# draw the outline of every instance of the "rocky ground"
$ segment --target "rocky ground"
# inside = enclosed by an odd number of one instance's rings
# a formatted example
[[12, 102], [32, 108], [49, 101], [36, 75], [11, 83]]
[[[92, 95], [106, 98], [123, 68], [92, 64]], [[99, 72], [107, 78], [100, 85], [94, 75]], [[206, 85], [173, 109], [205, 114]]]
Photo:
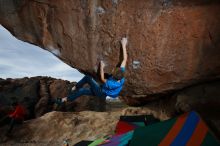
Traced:
[[[10, 138], [3, 135], [4, 132], [1, 132], [1, 143], [0, 145], [49, 145], [58, 146], [62, 145], [63, 141], [67, 139], [71, 145], [76, 143], [82, 140], [93, 140], [97, 138], [102, 137], [106, 135], [113, 134], [116, 124], [119, 119], [120, 115], [129, 115], [148, 114], [152, 114], [159, 119], [162, 120], [168, 119], [170, 117], [162, 111], [156, 111], [149, 108], [143, 108], [127, 107], [120, 102], [115, 101], [108, 104], [110, 110], [106, 112], [82, 111], [84, 112], [59, 112], [55, 111], [47, 113], [44, 115], [38, 118], [30, 120], [24, 122], [24, 124], [15, 128], [13, 133]], [[7, 128], [7, 126], [1, 128], [1, 131], [5, 131]]]
[[[151, 103], [143, 107], [129, 107], [119, 101], [115, 101], [107, 102], [107, 110], [109, 111], [103, 112], [88, 111], [76, 112], [60, 112], [56, 111], [50, 112], [38, 118], [30, 120], [24, 122], [24, 124], [15, 128], [12, 137], [6, 137], [2, 134], [5, 132], [1, 132], [0, 137], [0, 145], [25, 145], [36, 146], [40, 145], [45, 146], [51, 145], [52, 146], [58, 146], [62, 145], [63, 141], [67, 139], [71, 146], [72, 145], [82, 140], [93, 140], [97, 138], [100, 138], [106, 135], [113, 134], [115, 127], [120, 115], [136, 115], [143, 114], [152, 115], [157, 118], [161, 120], [166, 120], [178, 113], [173, 113], [173, 107], [168, 104], [166, 105], [158, 103]], [[218, 117], [218, 112], [210, 111], [208, 112], [212, 112], [212, 115], [203, 112], [202, 116], [206, 121], [213, 132], [218, 136], [215, 129], [220, 129], [220, 121]], [[6, 131], [7, 126], [0, 128], [0, 131]], [[215, 121], [210, 123], [209, 121]]]

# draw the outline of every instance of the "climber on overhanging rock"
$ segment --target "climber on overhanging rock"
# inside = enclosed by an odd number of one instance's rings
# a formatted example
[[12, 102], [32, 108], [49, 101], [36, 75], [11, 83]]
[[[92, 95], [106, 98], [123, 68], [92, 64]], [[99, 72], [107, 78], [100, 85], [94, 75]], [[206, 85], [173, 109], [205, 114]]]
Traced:
[[[113, 97], [111, 98], [116, 98], [119, 94], [122, 89], [123, 85], [125, 81], [124, 75], [126, 63], [127, 61], [127, 52], [126, 48], [127, 42], [127, 38], [122, 38], [121, 43], [123, 51], [123, 59], [121, 63], [120, 68], [116, 68], [110, 77], [106, 79], [104, 76], [104, 69], [105, 65], [102, 60], [100, 63], [100, 71], [101, 81], [104, 83], [100, 85], [91, 77], [90, 76], [86, 76], [79, 81], [72, 89], [72, 91], [70, 95], [61, 99], [57, 99], [57, 101], [59, 101], [61, 103], [68, 101], [72, 101], [76, 99], [78, 97], [84, 95], [96, 96], [102, 98], [106, 98], [106, 96]], [[90, 87], [88, 88], [84, 88], [83, 85], [87, 84], [86, 83], [90, 85]]]

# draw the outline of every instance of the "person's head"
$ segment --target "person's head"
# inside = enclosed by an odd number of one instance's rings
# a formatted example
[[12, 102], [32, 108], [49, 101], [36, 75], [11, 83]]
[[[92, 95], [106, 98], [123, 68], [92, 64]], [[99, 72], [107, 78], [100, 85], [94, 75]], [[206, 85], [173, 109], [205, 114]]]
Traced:
[[122, 72], [120, 68], [116, 68], [113, 72], [112, 77], [116, 80], [121, 80], [124, 76], [124, 72]]
[[13, 100], [11, 105], [14, 107], [15, 107], [19, 104], [18, 103], [15, 99], [14, 102]]

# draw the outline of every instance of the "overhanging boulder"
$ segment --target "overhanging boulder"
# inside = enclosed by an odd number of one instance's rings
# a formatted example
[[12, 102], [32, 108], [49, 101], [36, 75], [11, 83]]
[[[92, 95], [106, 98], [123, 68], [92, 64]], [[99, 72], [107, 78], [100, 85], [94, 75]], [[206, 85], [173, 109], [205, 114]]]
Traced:
[[187, 0], [138, 0], [111, 0], [94, 0], [90, 1], [84, 0], [64, 1], [60, 0], [56, 1], [52, 0], [22, 0], [18, 1], [14, 0], [0, 0], [0, 23], [10, 31], [14, 35], [20, 39], [40, 46], [52, 52], [66, 63], [86, 74], [97, 76], [98, 65], [100, 60], [104, 60], [107, 65], [106, 70], [109, 74], [120, 61], [120, 45], [119, 41], [124, 35], [128, 36], [129, 43], [128, 46], [128, 64], [126, 72], [126, 84], [123, 92], [123, 96], [139, 97], [150, 97], [149, 95], [165, 93], [207, 80], [216, 79], [220, 77], [220, 15], [219, 11], [220, 7], [220, 3], [216, 0], [204, 1], [195, 0], [191, 1]]

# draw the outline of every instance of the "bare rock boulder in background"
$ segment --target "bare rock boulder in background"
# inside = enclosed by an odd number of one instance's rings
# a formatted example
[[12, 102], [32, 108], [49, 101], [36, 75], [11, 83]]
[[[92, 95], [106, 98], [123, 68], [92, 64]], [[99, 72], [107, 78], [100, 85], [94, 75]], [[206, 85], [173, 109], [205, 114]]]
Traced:
[[105, 100], [100, 98], [94, 97], [83, 96], [73, 102], [68, 103], [57, 107], [52, 101], [58, 97], [66, 97], [70, 91], [68, 90], [76, 83], [71, 83], [68, 81], [61, 80], [48, 77], [31, 77], [33, 78], [12, 79], [0, 80], [0, 118], [7, 114], [10, 109], [10, 106], [14, 99], [23, 105], [24, 105], [27, 110], [27, 115], [26, 119], [30, 119], [41, 116], [46, 113], [54, 110], [63, 111], [82, 111], [86, 110], [99, 111], [105, 111]]

